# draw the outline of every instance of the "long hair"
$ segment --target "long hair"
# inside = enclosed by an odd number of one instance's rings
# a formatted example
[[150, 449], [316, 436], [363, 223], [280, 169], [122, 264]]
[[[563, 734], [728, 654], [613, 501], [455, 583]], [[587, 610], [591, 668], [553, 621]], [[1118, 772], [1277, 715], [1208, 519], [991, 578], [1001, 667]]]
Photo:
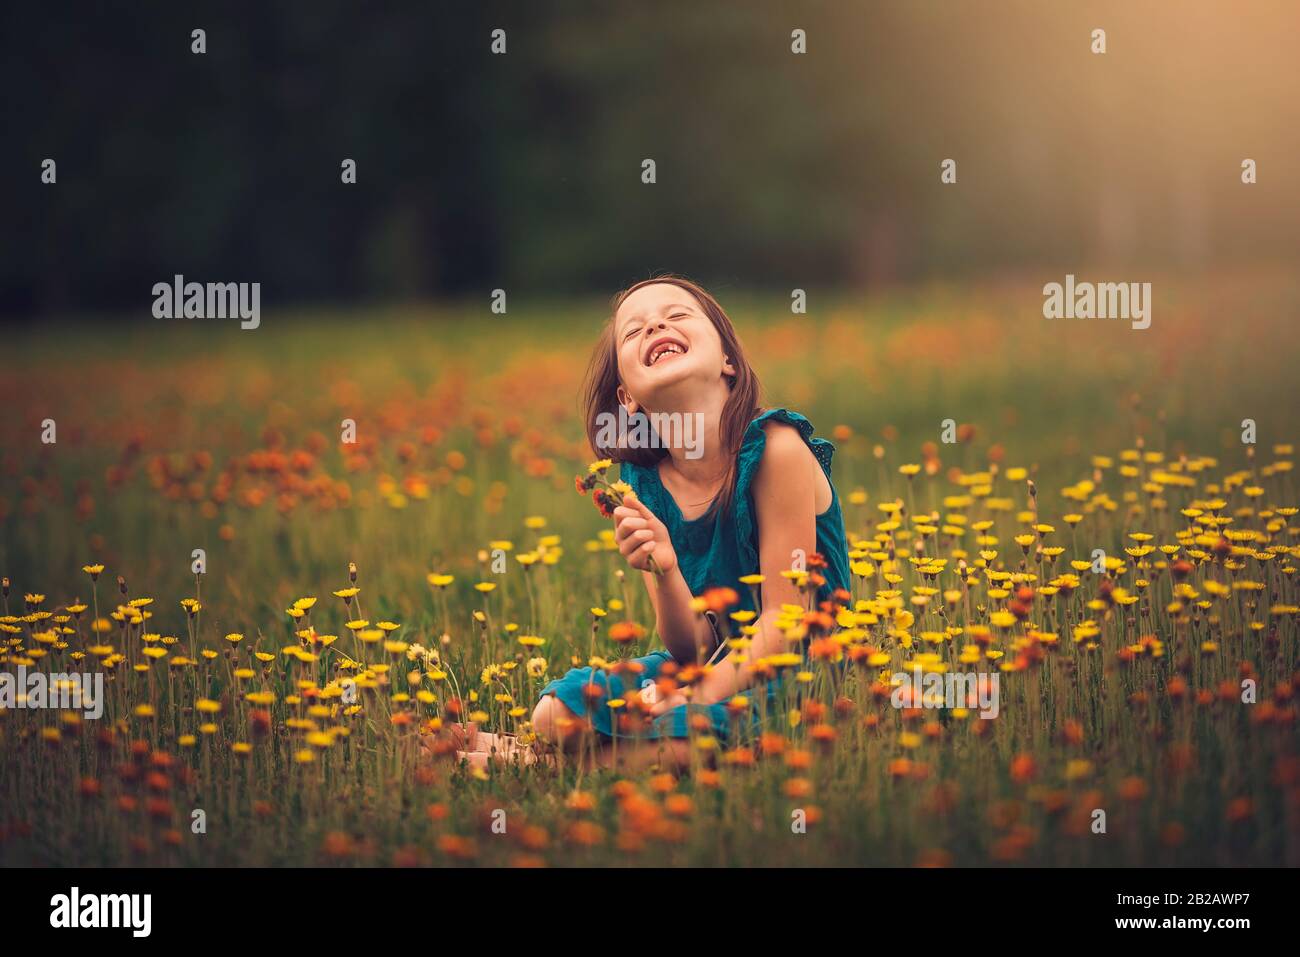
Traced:
[[612, 300], [610, 313], [592, 354], [583, 391], [588, 441], [598, 458], [607, 458], [620, 463], [628, 462], [652, 469], [669, 452], [664, 448], [609, 448], [600, 444], [602, 422], [607, 414], [617, 416], [619, 409], [617, 390], [620, 384], [614, 323], [618, 310], [628, 296], [643, 286], [662, 283], [676, 286], [690, 293], [719, 334], [724, 354], [730, 358], [736, 374], [728, 377], [730, 393], [722, 411], [719, 433], [729, 464], [725, 478], [707, 513], [726, 512], [730, 509], [735, 487], [736, 457], [749, 424], [761, 411], [761, 388], [758, 378], [747, 360], [730, 318], [714, 297], [696, 283], [677, 275], [668, 274], [638, 282], [616, 294]]

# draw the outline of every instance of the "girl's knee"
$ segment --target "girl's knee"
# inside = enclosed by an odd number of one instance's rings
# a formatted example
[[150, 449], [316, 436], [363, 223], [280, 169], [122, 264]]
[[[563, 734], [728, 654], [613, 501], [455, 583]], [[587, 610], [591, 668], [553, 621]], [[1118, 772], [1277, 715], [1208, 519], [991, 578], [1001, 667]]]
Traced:
[[577, 724], [576, 715], [552, 693], [543, 696], [534, 709], [531, 720], [533, 732], [542, 738], [553, 743], [559, 743], [570, 734]]

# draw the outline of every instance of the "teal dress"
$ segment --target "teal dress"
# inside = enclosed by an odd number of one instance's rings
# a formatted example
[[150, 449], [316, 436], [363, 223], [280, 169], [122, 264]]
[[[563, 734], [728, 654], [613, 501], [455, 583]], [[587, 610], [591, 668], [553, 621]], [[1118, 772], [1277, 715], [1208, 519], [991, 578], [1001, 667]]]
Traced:
[[[737, 459], [736, 487], [729, 513], [686, 520], [659, 478], [658, 468], [622, 463], [619, 476], [633, 488], [639, 498], [667, 527], [682, 575], [693, 594], [699, 595], [711, 587], [732, 587], [741, 598], [741, 607], [755, 611], [751, 588], [740, 582], [740, 577], [760, 572], [758, 532], [751, 486], [765, 448], [766, 434], [762, 425], [771, 419], [796, 427], [830, 479], [833, 444], [812, 436], [814, 426], [799, 414], [780, 408], [767, 410], [753, 419], [746, 431]], [[626, 697], [629, 691], [622, 676], [586, 667], [574, 669], [545, 685], [542, 694], [553, 694], [575, 714], [587, 717], [598, 732], [611, 738], [616, 732], [607, 700]], [[816, 548], [827, 562], [817, 600], [827, 600], [835, 589], [849, 590], [850, 577], [845, 530], [840, 500], [831, 480], [832, 498], [830, 506], [816, 518]], [[689, 713], [706, 714], [713, 734], [725, 741], [733, 727], [726, 701], [705, 705], [681, 705], [656, 718], [649, 726], [632, 735], [618, 728], [618, 737], [689, 737]], [[670, 653], [663, 649], [637, 659], [636, 681], [641, 688], [654, 682]], [[753, 688], [744, 694], [753, 704], [744, 719], [756, 728], [759, 712]], [[778, 678], [764, 689], [769, 699], [776, 699]]]

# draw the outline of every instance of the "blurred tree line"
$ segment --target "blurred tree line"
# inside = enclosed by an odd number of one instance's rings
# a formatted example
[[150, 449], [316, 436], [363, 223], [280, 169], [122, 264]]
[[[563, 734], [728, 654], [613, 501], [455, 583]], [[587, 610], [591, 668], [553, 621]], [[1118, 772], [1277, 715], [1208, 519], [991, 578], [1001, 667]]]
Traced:
[[[0, 80], [5, 88], [0, 312], [17, 317], [115, 309], [147, 316], [152, 284], [179, 273], [200, 281], [261, 281], [264, 303], [360, 301], [438, 295], [484, 295], [494, 287], [542, 293], [604, 292], [666, 268], [725, 283], [784, 287], [978, 275], [1010, 270], [1076, 271], [1097, 262], [1139, 274], [1144, 269], [1295, 257], [1298, 111], [1289, 43], [1300, 17], [1285, 0], [1067, 5], [1005, 0], [966, 4], [939, 0], [719, 0], [379, 3], [328, 1], [176, 4], [152, 0], [127, 6], [91, 3], [10, 4], [0, 16]], [[1260, 163], [1259, 184], [1243, 187], [1238, 169], [1246, 156]], [[957, 184], [940, 184], [940, 161], [957, 159]], [[1106, 28], [1108, 52], [1090, 52], [1090, 31]], [[57, 161], [57, 184], [41, 183], [43, 159]], [[357, 184], [341, 183], [341, 163], [356, 160]], [[206, 54], [191, 53], [193, 29], [206, 30]], [[807, 54], [791, 52], [793, 29], [806, 31]], [[505, 29], [506, 54], [492, 54], [492, 30]], [[655, 160], [657, 183], [642, 183], [642, 160]]]

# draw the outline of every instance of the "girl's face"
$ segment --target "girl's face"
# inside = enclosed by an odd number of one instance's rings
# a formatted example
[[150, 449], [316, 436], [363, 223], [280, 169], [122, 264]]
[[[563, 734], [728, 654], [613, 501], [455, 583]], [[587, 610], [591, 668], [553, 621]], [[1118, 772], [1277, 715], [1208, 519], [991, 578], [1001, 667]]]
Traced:
[[638, 288], [622, 302], [613, 320], [620, 381], [618, 399], [632, 413], [646, 406], [652, 409], [662, 407], [666, 401], [680, 401], [693, 384], [706, 388], [717, 384], [726, 376], [735, 376], [735, 370], [730, 358], [724, 354], [720, 335], [693, 295], [685, 289], [669, 283], [653, 283]]

